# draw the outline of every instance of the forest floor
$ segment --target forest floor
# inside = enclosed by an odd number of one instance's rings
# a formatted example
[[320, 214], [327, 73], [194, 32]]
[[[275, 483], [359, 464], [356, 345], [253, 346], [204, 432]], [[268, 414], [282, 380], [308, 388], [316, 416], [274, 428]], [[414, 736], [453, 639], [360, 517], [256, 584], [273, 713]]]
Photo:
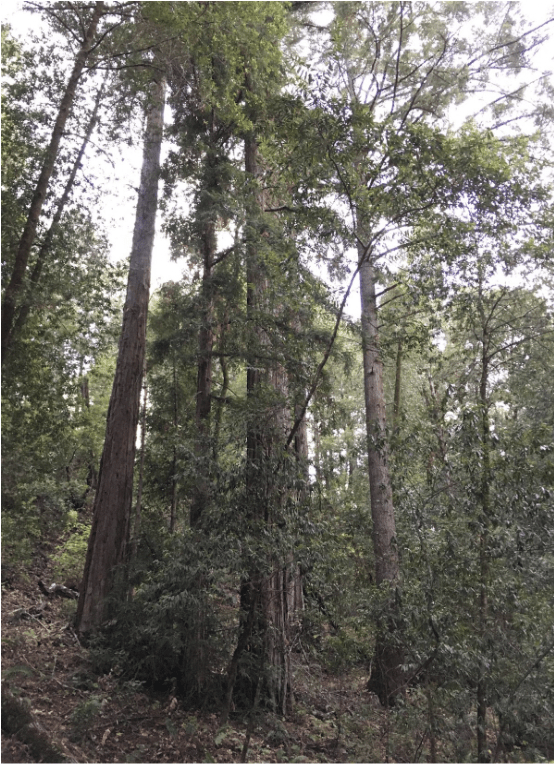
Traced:
[[[81, 763], [115, 763], [242, 762], [248, 727], [248, 716], [233, 717], [223, 730], [219, 729], [218, 712], [185, 709], [177, 698], [169, 694], [148, 694], [135, 684], [123, 682], [114, 674], [99, 676], [92, 672], [86, 649], [81, 646], [71, 626], [74, 603], [59, 597], [46, 599], [38, 586], [39, 579], [49, 586], [49, 559], [45, 556], [22, 574], [11, 572], [2, 588], [2, 683], [15, 698], [24, 702], [34, 718], [69, 761]], [[246, 759], [250, 762], [281, 763], [285, 762], [312, 763], [383, 761], [383, 713], [376, 698], [365, 690], [366, 678], [355, 672], [333, 675], [299, 655], [295, 659], [295, 712], [285, 719], [271, 714], [260, 714], [251, 732]], [[2, 763], [37, 763], [41, 758], [16, 736], [2, 732]]]
[[[219, 709], [188, 709], [174, 694], [148, 691], [139, 683], [119, 678], [117, 666], [104, 676], [95, 672], [87, 649], [81, 645], [72, 627], [77, 601], [43, 594], [39, 580], [48, 588], [52, 583], [56, 545], [45, 543], [30, 566], [2, 567], [2, 763], [72, 762], [77, 763], [381, 763], [461, 762], [471, 760], [475, 723], [442, 721], [443, 736], [430, 744], [426, 694], [422, 688], [410, 688], [398, 710], [383, 709], [375, 695], [367, 691], [366, 667], [346, 663], [348, 670], [332, 670], [317, 660], [323, 653], [310, 654], [308, 646], [292, 655], [294, 698], [293, 712], [286, 717], [260, 711], [254, 720], [248, 713], [232, 712], [228, 724], [221, 729]], [[507, 762], [526, 762], [525, 754], [513, 751]], [[495, 737], [491, 730], [490, 752], [495, 752]]]
[[[48, 551], [22, 572], [9, 571], [2, 588], [2, 672], [4, 692], [24, 704], [38, 725], [68, 761], [82, 763], [109, 763], [242, 762], [248, 730], [248, 716], [233, 717], [224, 729], [220, 731], [218, 711], [197, 711], [184, 708], [180, 700], [170, 694], [151, 694], [134, 684], [118, 679], [116, 673], [100, 676], [92, 672], [86, 649], [81, 646], [71, 626], [75, 603], [59, 597], [47, 599], [38, 587], [38, 580], [51, 585]], [[251, 730], [246, 757], [249, 762], [282, 763], [382, 762], [386, 760], [386, 711], [382, 710], [375, 696], [366, 691], [362, 671], [334, 675], [324, 671], [317, 663], [300, 654], [294, 659], [295, 701], [293, 714], [285, 719], [268, 713], [259, 716]], [[46, 759], [21, 741], [21, 737], [2, 731], [2, 763], [31, 763]], [[413, 762], [414, 756], [406, 742], [406, 752], [395, 752], [395, 761]]]

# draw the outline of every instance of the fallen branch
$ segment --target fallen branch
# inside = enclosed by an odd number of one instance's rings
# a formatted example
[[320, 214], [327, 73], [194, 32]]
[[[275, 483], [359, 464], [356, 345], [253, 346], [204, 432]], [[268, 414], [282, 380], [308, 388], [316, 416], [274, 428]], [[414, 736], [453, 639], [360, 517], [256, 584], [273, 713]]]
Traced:
[[65, 598], [72, 599], [79, 599], [79, 593], [75, 590], [69, 588], [63, 585], [54, 583], [47, 588], [41, 580], [39, 580], [38, 585], [42, 593], [49, 598], [58, 595]]

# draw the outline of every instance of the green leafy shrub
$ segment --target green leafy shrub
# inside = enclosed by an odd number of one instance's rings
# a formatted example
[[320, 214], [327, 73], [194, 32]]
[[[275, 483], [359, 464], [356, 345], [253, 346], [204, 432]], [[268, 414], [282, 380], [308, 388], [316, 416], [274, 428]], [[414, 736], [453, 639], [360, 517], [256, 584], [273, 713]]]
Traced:
[[54, 558], [55, 562], [54, 573], [54, 577], [59, 580], [72, 580], [78, 583], [82, 576], [85, 560], [90, 532], [90, 525], [85, 523], [75, 522], [77, 516], [76, 512], [69, 512], [69, 516], [72, 530], [67, 540], [63, 543], [57, 546]]
[[107, 672], [116, 668], [122, 679], [134, 679], [152, 687], [173, 689], [186, 700], [197, 703], [221, 694], [223, 674], [235, 644], [239, 610], [231, 605], [228, 593], [235, 592], [237, 583], [230, 581], [228, 563], [233, 554], [229, 542], [216, 536], [210, 540], [204, 535], [188, 530], [172, 540], [161, 561], [156, 561], [143, 581], [135, 585], [133, 597], [130, 601], [124, 589], [112, 600], [111, 609], [115, 617], [102, 632], [93, 639], [90, 649], [93, 662], [99, 672]]
[[75, 742], [79, 742], [86, 738], [90, 730], [94, 725], [98, 716], [102, 709], [103, 701], [101, 697], [94, 695], [77, 705], [71, 716], [71, 739]]

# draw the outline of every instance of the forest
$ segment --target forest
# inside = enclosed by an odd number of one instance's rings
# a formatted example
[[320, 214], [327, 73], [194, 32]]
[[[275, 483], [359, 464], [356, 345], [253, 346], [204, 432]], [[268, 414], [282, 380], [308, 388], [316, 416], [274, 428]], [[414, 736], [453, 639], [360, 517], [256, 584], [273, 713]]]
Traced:
[[[5, 762], [540, 763], [554, 759], [554, 264], [552, 31], [554, 10], [516, 2], [121, 2], [25, 2], [28, 31], [2, 26], [2, 758]], [[164, 244], [183, 276], [150, 284]]]

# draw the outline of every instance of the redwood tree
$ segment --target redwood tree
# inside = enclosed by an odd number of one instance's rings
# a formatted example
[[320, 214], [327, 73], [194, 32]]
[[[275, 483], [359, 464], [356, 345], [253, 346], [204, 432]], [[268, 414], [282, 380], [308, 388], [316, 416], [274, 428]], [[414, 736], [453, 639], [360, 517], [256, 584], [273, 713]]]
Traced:
[[114, 569], [125, 561], [129, 534], [137, 428], [140, 408], [140, 397], [144, 367], [147, 317], [150, 287], [151, 258], [155, 232], [163, 121], [165, 83], [162, 78], [153, 83], [145, 131], [142, 167], [122, 327], [116, 371], [107, 418], [106, 436], [101, 460], [97, 491], [93, 511], [93, 519], [76, 619], [77, 628], [82, 635], [99, 626], [107, 615], [105, 599], [113, 589]]

